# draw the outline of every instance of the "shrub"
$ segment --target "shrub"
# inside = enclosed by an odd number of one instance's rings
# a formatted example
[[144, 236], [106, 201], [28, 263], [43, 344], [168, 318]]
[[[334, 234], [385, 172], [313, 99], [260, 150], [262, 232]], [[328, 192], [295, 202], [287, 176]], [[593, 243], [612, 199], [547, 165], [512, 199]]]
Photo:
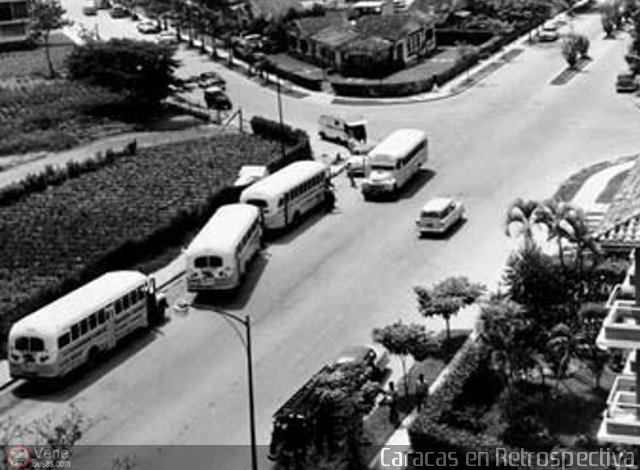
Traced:
[[305, 131], [299, 129], [295, 129], [286, 124], [281, 126], [279, 122], [271, 120], [258, 116], [254, 116], [250, 123], [254, 134], [260, 137], [268, 140], [284, 142], [285, 146], [288, 146], [280, 157], [270, 162], [268, 166], [269, 171], [273, 172], [294, 161], [303, 160], [309, 160], [313, 159], [313, 155], [308, 136]]

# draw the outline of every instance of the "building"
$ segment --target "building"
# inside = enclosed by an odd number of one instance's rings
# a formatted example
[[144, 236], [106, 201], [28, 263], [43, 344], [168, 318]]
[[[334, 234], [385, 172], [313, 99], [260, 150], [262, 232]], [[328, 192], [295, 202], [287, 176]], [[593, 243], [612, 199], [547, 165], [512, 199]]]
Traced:
[[17, 43], [25, 42], [29, 37], [29, 25], [30, 21], [28, 4], [28, 0], [0, 0], [0, 46]]
[[348, 20], [345, 14], [328, 14], [324, 16], [304, 18], [292, 22], [288, 30], [289, 52], [302, 59], [329, 69], [335, 70], [348, 75], [378, 75], [395, 71], [415, 62], [431, 53], [436, 48], [435, 33], [435, 22], [427, 15], [420, 12], [398, 14], [384, 13], [377, 15], [365, 15], [353, 20]]

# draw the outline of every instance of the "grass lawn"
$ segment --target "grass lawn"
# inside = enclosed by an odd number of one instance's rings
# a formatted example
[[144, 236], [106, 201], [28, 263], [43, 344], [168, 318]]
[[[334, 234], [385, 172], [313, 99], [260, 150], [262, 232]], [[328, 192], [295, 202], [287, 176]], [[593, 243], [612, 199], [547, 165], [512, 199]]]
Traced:
[[[30, 77], [47, 77], [49, 73], [44, 47], [41, 46], [33, 49], [0, 53], [0, 61], [3, 65], [0, 69], [0, 84], [3, 80]], [[73, 49], [74, 44], [70, 38], [60, 32], [53, 32], [50, 38], [50, 53], [54, 69], [59, 72], [64, 70], [66, 59]]]
[[600, 193], [596, 199], [596, 203], [611, 203], [618, 192], [621, 186], [629, 174], [630, 170], [626, 170], [621, 172], [611, 179], [607, 184], [604, 190]]
[[553, 198], [565, 202], [570, 202], [575, 196], [583, 185], [590, 177], [603, 170], [612, 166], [632, 160], [636, 158], [636, 156], [632, 156], [628, 157], [623, 157], [616, 160], [601, 162], [583, 169], [571, 176], [560, 185]]
[[[449, 361], [466, 340], [469, 334], [469, 330], [453, 330], [452, 336], [447, 355], [442, 359], [430, 359], [414, 364], [408, 373], [409, 395], [405, 395], [404, 377], [395, 384], [399, 394], [398, 407], [399, 423], [415, 408], [416, 400], [414, 394], [417, 381], [420, 374], [424, 374], [426, 382], [430, 384], [435, 381]], [[389, 410], [387, 406], [382, 405], [375, 408], [364, 420], [364, 439], [366, 444], [361, 447], [361, 459], [364, 464], [370, 462], [383, 446], [396, 429], [389, 421]]]

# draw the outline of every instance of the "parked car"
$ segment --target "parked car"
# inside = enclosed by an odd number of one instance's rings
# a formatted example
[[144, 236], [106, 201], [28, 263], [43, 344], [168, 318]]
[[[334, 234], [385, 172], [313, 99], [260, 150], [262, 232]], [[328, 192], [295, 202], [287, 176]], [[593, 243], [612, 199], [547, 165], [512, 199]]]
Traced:
[[226, 81], [217, 73], [213, 71], [207, 71], [209, 72], [204, 72], [198, 75], [195, 80], [200, 88], [205, 89], [212, 87], [218, 87], [222, 89], [222, 90], [226, 90]]
[[109, 12], [110, 16], [115, 19], [124, 18], [129, 16], [130, 14], [129, 10], [125, 7], [121, 5], [113, 5]]
[[389, 365], [389, 356], [385, 349], [369, 345], [351, 345], [342, 349], [335, 359], [332, 364], [341, 366], [346, 365], [360, 365], [372, 368], [370, 379], [377, 380], [381, 379], [385, 373]]
[[137, 24], [137, 29], [140, 33], [145, 34], [156, 34], [161, 32], [161, 28], [160, 23], [154, 20], [144, 20]]
[[84, 3], [82, 9], [82, 13], [87, 16], [93, 16], [97, 15], [98, 11], [96, 4], [93, 0], [89, 0]]
[[559, 38], [558, 29], [557, 25], [553, 24], [545, 24], [542, 28], [538, 35], [538, 40], [542, 42], [551, 42], [555, 41]]
[[269, 174], [268, 168], [263, 165], [244, 165], [239, 169], [238, 177], [232, 186], [239, 187], [246, 187], [261, 179], [265, 177]]
[[620, 93], [632, 93], [638, 91], [639, 85], [638, 81], [636, 77], [633, 73], [629, 72], [624, 72], [617, 75], [616, 81], [616, 91]]
[[218, 110], [229, 110], [233, 107], [231, 101], [222, 88], [214, 86], [204, 89], [204, 99], [208, 108]]
[[436, 197], [427, 202], [420, 211], [418, 218], [415, 223], [420, 236], [431, 234], [444, 234], [448, 231], [457, 223], [463, 219], [465, 210], [462, 203], [450, 197]]
[[156, 39], [159, 44], [174, 45], [179, 43], [176, 33], [171, 31], [164, 31], [159, 34], [158, 33], [157, 39]]

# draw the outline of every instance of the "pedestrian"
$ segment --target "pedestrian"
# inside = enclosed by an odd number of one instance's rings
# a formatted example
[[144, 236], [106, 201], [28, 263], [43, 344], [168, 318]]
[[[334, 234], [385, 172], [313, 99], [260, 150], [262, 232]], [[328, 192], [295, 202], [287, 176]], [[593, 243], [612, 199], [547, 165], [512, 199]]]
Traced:
[[397, 408], [398, 404], [398, 394], [395, 388], [395, 385], [393, 381], [390, 381], [388, 386], [389, 390], [386, 397], [386, 403], [389, 409], [389, 420], [391, 424], [395, 427], [397, 427], [399, 419], [398, 410]]
[[415, 396], [417, 408], [419, 412], [426, 404], [429, 394], [429, 386], [425, 379], [424, 374], [420, 374], [416, 386], [416, 391]]
[[351, 170], [350, 165], [348, 162], [346, 166], [346, 171], [347, 177], [348, 177], [350, 182], [350, 186], [353, 188], [357, 187], [356, 186], [355, 178], [352, 171]]
[[336, 207], [336, 198], [334, 193], [331, 189], [327, 188], [326, 190], [325, 188], [325, 200], [327, 211], [328, 212], [332, 212]]

